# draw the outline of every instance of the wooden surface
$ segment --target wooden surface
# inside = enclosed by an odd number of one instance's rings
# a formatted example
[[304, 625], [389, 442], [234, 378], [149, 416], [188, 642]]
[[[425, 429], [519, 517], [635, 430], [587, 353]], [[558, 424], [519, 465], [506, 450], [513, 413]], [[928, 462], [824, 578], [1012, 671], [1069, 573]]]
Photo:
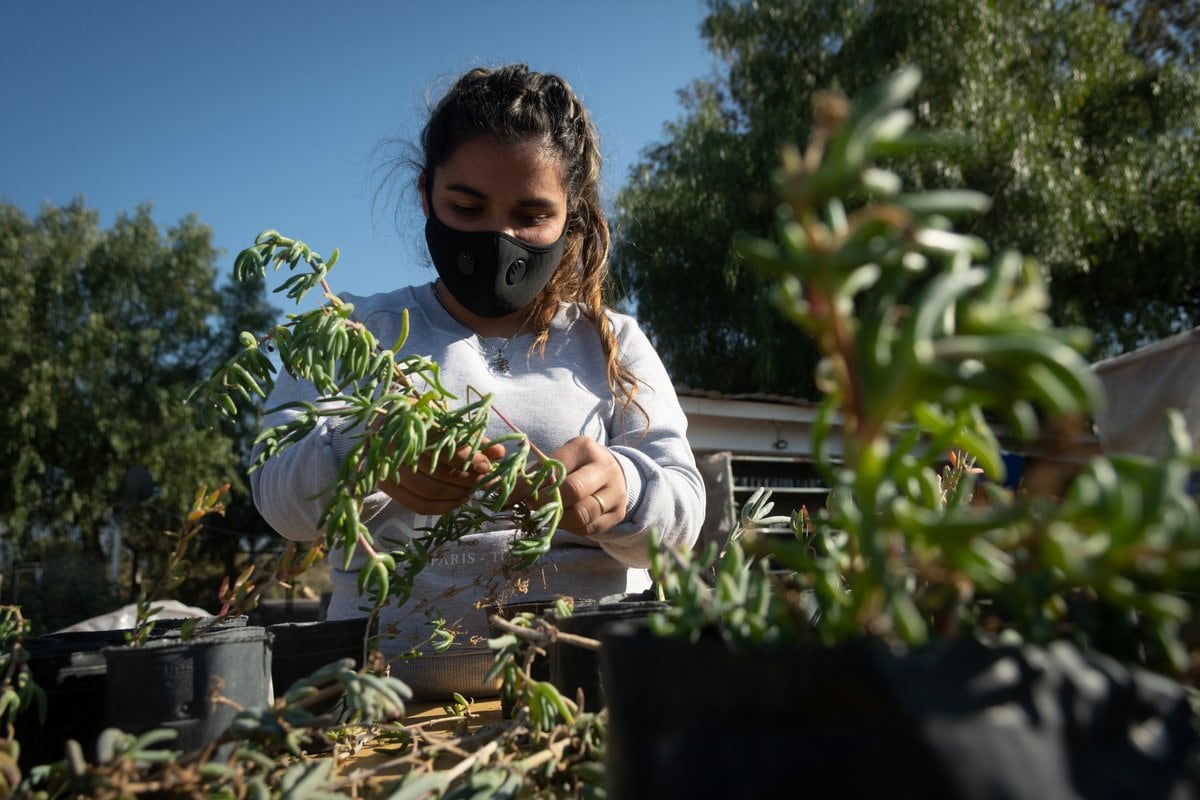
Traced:
[[[447, 716], [444, 709], [445, 703], [433, 703], [410, 703], [407, 707], [408, 712], [404, 720], [405, 724], [411, 725], [420, 722], [428, 722], [436, 728], [452, 729], [460, 723], [461, 718]], [[500, 698], [496, 697], [474, 702], [470, 705], [468, 724], [473, 730], [480, 725], [498, 721], [502, 718]]]
[[[403, 723], [416, 736], [424, 737], [427, 745], [441, 740], [448, 742], [479, 731], [484, 726], [502, 721], [500, 698], [490, 698], [472, 703], [465, 717], [448, 715], [444, 709], [445, 703], [409, 703]], [[367, 742], [352, 754], [339, 760], [336, 769], [338, 775], [351, 778], [357, 776], [361, 778], [360, 786], [366, 796], [383, 789], [401, 778], [410, 767], [403, 755], [410, 750], [397, 743], [381, 742]], [[447, 769], [462, 759], [449, 752], [435, 762], [439, 769]]]

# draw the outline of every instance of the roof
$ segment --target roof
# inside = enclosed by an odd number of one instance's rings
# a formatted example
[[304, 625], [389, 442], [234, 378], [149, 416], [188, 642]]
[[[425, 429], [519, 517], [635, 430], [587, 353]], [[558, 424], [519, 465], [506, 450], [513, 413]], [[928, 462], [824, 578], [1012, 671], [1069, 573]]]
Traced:
[[693, 397], [717, 400], [770, 403], [792, 405], [807, 408], [817, 408], [820, 404], [816, 401], [787, 395], [763, 393], [725, 393], [677, 385], [674, 390], [680, 397]]

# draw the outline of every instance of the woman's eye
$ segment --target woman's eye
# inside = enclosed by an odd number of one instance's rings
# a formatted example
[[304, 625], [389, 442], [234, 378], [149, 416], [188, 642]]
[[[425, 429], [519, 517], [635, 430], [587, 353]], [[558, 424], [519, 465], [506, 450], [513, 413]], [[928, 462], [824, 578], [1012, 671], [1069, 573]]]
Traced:
[[457, 214], [467, 216], [478, 214], [481, 210], [476, 207], [471, 207], [454, 204], [451, 209]]

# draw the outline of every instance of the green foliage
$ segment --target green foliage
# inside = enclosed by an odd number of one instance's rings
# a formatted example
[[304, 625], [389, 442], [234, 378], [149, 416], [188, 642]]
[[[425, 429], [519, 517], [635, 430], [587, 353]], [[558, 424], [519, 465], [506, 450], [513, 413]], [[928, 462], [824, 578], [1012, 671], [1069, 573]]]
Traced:
[[[1084, 325], [1095, 332], [1100, 357], [1200, 324], [1200, 173], [1196, 137], [1200, 92], [1190, 56], [1148, 62], [1129, 52], [1133, 32], [1095, 3], [1010, 0], [995, 3], [928, 0], [906, 3], [817, 0], [712, 0], [703, 33], [726, 68], [719, 78], [699, 83], [684, 96], [688, 114], [666, 128], [664, 144], [648, 149], [616, 201], [622, 237], [615, 247], [614, 270], [679, 383], [726, 391], [761, 391], [817, 396], [810, 372], [817, 354], [809, 339], [770, 315], [756, 313], [768, 291], [767, 282], [731, 249], [736, 231], [764, 237], [773, 229], [776, 199], [768, 190], [779, 144], [809, 138], [809, 98], [818, 88], [837, 87], [854, 96], [902, 64], [917, 65], [926, 76], [912, 105], [918, 129], [957, 131], [969, 145], [918, 154], [892, 165], [916, 189], [966, 184], [992, 197], [990, 210], [969, 212], [962, 225], [999, 249], [1015, 248], [1038, 260], [1057, 302], [1049, 312], [1059, 325]], [[746, 370], [711, 370], [713, 362], [750, 365]]]
[[[770, 506], [760, 494], [747, 505], [734, 541], [720, 558], [712, 551], [697, 566], [678, 554], [655, 553], [655, 573], [678, 606], [657, 623], [662, 632], [693, 635], [714, 622], [734, 641], [756, 645], [797, 640], [832, 644], [863, 636], [917, 646], [936, 636], [1012, 637], [1037, 643], [1064, 637], [1179, 677], [1191, 670], [1200, 568], [1200, 510], [1186, 486], [1200, 459], [1177, 413], [1167, 418], [1173, 450], [1161, 460], [1129, 456], [1098, 457], [1081, 467], [1061, 496], [1034, 481], [1019, 496], [976, 483], [981, 473], [999, 482], [1004, 476], [996, 425], [1021, 442], [1036, 441], [1049, 422], [1088, 417], [1100, 402], [1097, 381], [1080, 352], [1088, 337], [1079, 331], [1054, 327], [1046, 313], [1050, 303], [1035, 263], [1010, 252], [988, 260], [982, 241], [955, 231], [950, 219], [977, 213], [983, 199], [972, 192], [902, 192], [898, 176], [877, 166], [882, 157], [900, 157], [938, 144], [910, 134], [912, 116], [904, 107], [919, 87], [919, 74], [909, 68], [867, 92], [851, 110], [840, 95], [825, 93], [814, 98], [815, 126], [807, 151], [785, 148], [778, 180], [782, 201], [775, 240], [745, 238], [740, 253], [772, 280], [775, 302], [785, 316], [809, 332], [822, 350], [819, 381], [825, 394], [814, 430], [814, 459], [831, 489], [827, 508], [789, 518], [769, 517]], [[841, 197], [872, 198], [847, 215]]]
[[40, 565], [41, 577], [39, 581], [22, 582], [19, 597], [23, 611], [31, 625], [33, 635], [44, 635], [93, 616], [108, 613], [122, 604], [115, 585], [108, 578], [109, 565], [106, 559], [84, 552], [80, 546], [67, 542], [46, 541], [37, 543], [29, 549], [28, 556]]
[[31, 625], [22, 615], [19, 606], [0, 606], [0, 732], [8, 731], [13, 724], [17, 713], [35, 703], [45, 706], [45, 693], [33, 683], [23, 646], [24, 639], [30, 635]]
[[[337, 745], [337, 725], [329, 714], [314, 714], [310, 708], [332, 695], [341, 695], [343, 714], [349, 723], [370, 726], [391, 724], [403, 717], [409, 690], [398, 680], [366, 671], [356, 672], [350, 659], [329, 664], [296, 683], [271, 706], [241, 710], [213, 747], [189, 753], [169, 748], [178, 732], [164, 727], [135, 736], [116, 729], [106, 729], [96, 742], [96, 764], [86, 762], [77, 743], [71, 743], [75, 758], [35, 767], [21, 785], [17, 797], [122, 797], [149, 794], [177, 797], [236, 797], [248, 794], [254, 797], [349, 797], [354, 780], [336, 777], [333, 758], [311, 759], [306, 754], [323, 752]], [[215, 747], [230, 745], [227, 757], [214, 757]]]
[[[363, 500], [403, 469], [414, 469], [426, 461], [432, 468], [465, 452], [473, 454], [481, 449], [492, 405], [492, 395], [458, 398], [441, 386], [438, 364], [421, 355], [402, 353], [407, 335], [407, 310], [399, 339], [389, 347], [353, 318], [354, 308], [332, 292], [326, 277], [339, 258], [336, 248], [328, 261], [303, 242], [267, 230], [238, 255], [234, 271], [241, 280], [263, 280], [267, 269], [287, 267], [291, 274], [275, 289], [299, 304], [313, 289], [322, 292], [322, 305], [290, 316], [262, 334], [244, 330], [237, 338], [242, 348], [187, 393], [211, 416], [235, 418], [244, 411], [237, 403], [253, 406], [274, 387], [275, 363], [264, 351], [274, 352], [282, 369], [293, 378], [313, 384], [319, 396], [318, 402], [295, 402], [285, 407], [297, 413], [289, 420], [265, 429], [258, 437], [254, 469], [306, 435], [323, 419], [336, 419], [345, 430], [356, 431], [355, 442], [340, 464], [318, 524], [325, 529], [327, 550], [340, 552], [347, 569], [356, 551], [367, 555], [359, 571], [359, 592], [371, 597], [377, 610], [390, 600], [407, 602], [416, 575], [432, 560], [438, 548], [495, 520], [508, 520], [525, 534], [511, 547], [515, 564], [524, 568], [546, 552], [563, 510], [557, 489], [564, 475], [562, 464], [539, 453], [520, 431], [489, 439], [489, 444], [509, 443], [508, 453], [476, 484], [473, 501], [441, 517], [421, 536], [388, 551], [373, 536], [361, 517]], [[520, 482], [535, 489], [545, 502], [537, 506], [507, 502]]]
[[[481, 446], [492, 397], [483, 395], [460, 402], [439, 384], [438, 365], [421, 356], [401, 354], [405, 336], [386, 349], [352, 315], [353, 308], [332, 293], [325, 279], [337, 256], [327, 261], [304, 244], [268, 231], [238, 257], [234, 270], [242, 280], [261, 281], [268, 265], [287, 265], [293, 273], [279, 288], [299, 303], [311, 289], [320, 289], [325, 302], [311, 311], [294, 314], [259, 336], [245, 331], [238, 338], [240, 349], [192, 385], [189, 393], [214, 420], [238, 421], [271, 390], [277, 363], [294, 378], [313, 382], [321, 396], [318, 403], [300, 405], [297, 420], [261, 432], [254, 467], [273, 457], [325, 417], [342, 418], [361, 432], [332, 486], [322, 522], [327, 528], [326, 546], [340, 548], [348, 559], [359, 548], [368, 555], [360, 572], [360, 588], [377, 603], [406, 600], [414, 578], [440, 545], [498, 518], [514, 523], [526, 534], [512, 548], [516, 565], [528, 564], [547, 549], [562, 512], [558, 489], [563, 465], [541, 454], [520, 431], [490, 441], [513, 445], [491, 473], [480, 480], [474, 500], [458, 512], [443, 515], [426, 536], [386, 552], [361, 522], [361, 500], [399, 469], [426, 459], [436, 462]], [[137, 736], [110, 729], [99, 738], [96, 764], [87, 764], [77, 743], [69, 743], [67, 760], [36, 767], [23, 782], [19, 773], [2, 776], [24, 796], [168, 794], [333, 797], [355, 796], [361, 776], [337, 777], [332, 758], [311, 760], [310, 755], [339, 747], [339, 728], [359, 742], [362, 735], [400, 742], [408, 750], [409, 774], [394, 788], [393, 796], [496, 796], [496, 792], [601, 791], [604, 727], [594, 714], [581, 714], [548, 683], [533, 684], [524, 689], [529, 708], [515, 725], [493, 731], [481, 755], [469, 755], [451, 770], [439, 771], [434, 764], [440, 755], [464, 756], [462, 741], [430, 742], [400, 726], [410, 694], [405, 684], [378, 673], [373, 658], [361, 672], [348, 660], [331, 664], [286, 690], [271, 707], [242, 710], [217, 745], [232, 744], [231, 755], [218, 759], [212, 747], [190, 754], [169, 750], [172, 730], [156, 730]], [[173, 546], [158, 587], [140, 593], [134, 642], [146, 633], [155, 599], [176, 591], [191, 574], [204, 519], [219, 511], [226, 488], [197, 491], [180, 532], [162, 537]], [[250, 568], [221, 586], [222, 615], [249, 607], [259, 594]], [[287, 580], [306, 567], [323, 548], [314, 548], [300, 561], [290, 549], [277, 566], [276, 579]], [[538, 492], [540, 506], [506, 502], [518, 485]], [[334, 697], [340, 697], [338, 720], [310, 709]], [[460, 698], [455, 714], [469, 713], [469, 704]]]
[[[510, 621], [494, 616], [491, 622], [503, 631], [500, 636], [489, 640], [488, 645], [496, 654], [486, 681], [502, 678], [501, 695], [524, 714], [528, 715], [529, 724], [536, 731], [548, 733], [561, 724], [574, 725], [580, 717], [580, 710], [577, 703], [561, 694], [552, 683], [535, 679], [530, 671], [534, 656], [548, 657], [546, 649], [560, 635], [554, 626], [528, 612], [521, 612]], [[562, 619], [571, 615], [573, 603], [561, 598], [554, 605], [556, 619]]]
[[[220, 288], [209, 228], [190, 217], [163, 233], [152, 220], [149, 206], [118, 217], [110, 229], [101, 229], [97, 214], [78, 201], [60, 208], [48, 206], [33, 220], [11, 205], [0, 205], [0, 366], [6, 377], [0, 388], [0, 459], [6, 466], [0, 476], [0, 526], [21, 561], [34, 534], [56, 541], [78, 539], [87, 553], [100, 553], [100, 529], [114, 519], [121, 523], [124, 545], [142, 556], [141, 567], [166, 555], [159, 533], [174, 509], [187, 502], [197, 484], [229, 479], [239, 486], [239, 436], [245, 436], [253, 419], [207, 430], [196, 424], [196, 411], [180, 402], [185, 390], [231, 352], [221, 333], [231, 322], [260, 324], [270, 316], [259, 285]], [[147, 468], [159, 492], [137, 505], [127, 498], [121, 482], [135, 464]], [[225, 537], [224, 547], [237, 547], [236, 537]], [[218, 542], [206, 552], [219, 557]]]
[[[194, 552], [194, 545], [203, 527], [202, 519], [210, 515], [223, 513], [224, 507], [221, 501], [229, 488], [228, 484], [211, 491], [203, 486], [196, 491], [192, 505], [185, 517], [183, 526], [178, 533], [164, 532], [164, 536], [173, 540], [175, 545], [167, 561], [166, 567], [156, 586], [141, 588], [135, 604], [136, 616], [132, 629], [125, 634], [130, 644], [136, 646], [144, 642], [154, 627], [154, 618], [162, 609], [154, 605], [155, 601], [175, 594], [191, 572], [192, 564], [188, 557]], [[237, 612], [252, 610], [257, 604], [258, 594], [253, 592], [253, 585], [246, 586], [255, 566], [251, 564], [236, 581]], [[230, 616], [229, 603], [202, 628], [198, 619], [185, 620], [181, 628], [181, 639], [190, 639], [198, 631], [207, 630]], [[228, 575], [220, 593], [224, 596], [230, 591]]]
[[14, 723], [19, 713], [35, 706], [40, 717], [44, 721], [46, 710], [46, 693], [33, 682], [23, 643], [30, 634], [30, 623], [22, 616], [20, 608], [13, 606], [0, 606], [0, 794], [6, 797], [13, 793], [22, 780], [18, 762], [20, 751], [18, 742], [12, 736]]
[[1093, 4], [1129, 27], [1129, 36], [1126, 46], [1127, 51], [1139, 57], [1151, 67], [1167, 60], [1182, 60], [1195, 64], [1196, 45], [1200, 38], [1200, 2], [1193, 0], [1093, 0]]
[[[68, 759], [34, 767], [26, 777], [6, 770], [5, 751], [0, 748], [0, 781], [7, 779], [15, 797], [119, 797], [152, 794], [168, 797], [338, 797], [386, 796], [392, 798], [603, 797], [606, 724], [604, 714], [580, 713], [549, 684], [534, 682], [523, 689], [515, 718], [441, 737], [420, 729], [427, 723], [403, 724], [411, 692], [402, 682], [368, 668], [356, 671], [350, 658], [328, 664], [287, 688], [268, 706], [240, 710], [226, 732], [211, 746], [191, 753], [170, 748], [177, 732], [162, 727], [137, 735], [107, 728], [97, 740], [95, 763], [88, 763], [78, 743], [67, 742]], [[354, 754], [365, 743], [392, 751], [387, 763], [335, 770], [343, 757]], [[472, 714], [470, 702], [458, 695], [448, 714], [465, 719]], [[7, 646], [0, 640], [0, 653], [20, 639], [10, 639]], [[390, 787], [382, 778], [400, 775]]]

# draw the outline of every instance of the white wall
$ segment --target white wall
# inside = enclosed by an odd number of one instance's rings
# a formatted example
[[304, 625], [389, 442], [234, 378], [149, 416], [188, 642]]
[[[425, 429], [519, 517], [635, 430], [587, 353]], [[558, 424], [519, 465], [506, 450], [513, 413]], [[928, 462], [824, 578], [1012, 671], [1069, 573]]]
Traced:
[[[770, 455], [808, 457], [812, 454], [811, 429], [817, 413], [817, 405], [801, 401], [787, 402], [682, 394], [679, 399], [689, 421], [688, 438], [695, 452], [724, 451]], [[841, 455], [840, 438], [832, 437], [829, 443], [831, 455]]]

